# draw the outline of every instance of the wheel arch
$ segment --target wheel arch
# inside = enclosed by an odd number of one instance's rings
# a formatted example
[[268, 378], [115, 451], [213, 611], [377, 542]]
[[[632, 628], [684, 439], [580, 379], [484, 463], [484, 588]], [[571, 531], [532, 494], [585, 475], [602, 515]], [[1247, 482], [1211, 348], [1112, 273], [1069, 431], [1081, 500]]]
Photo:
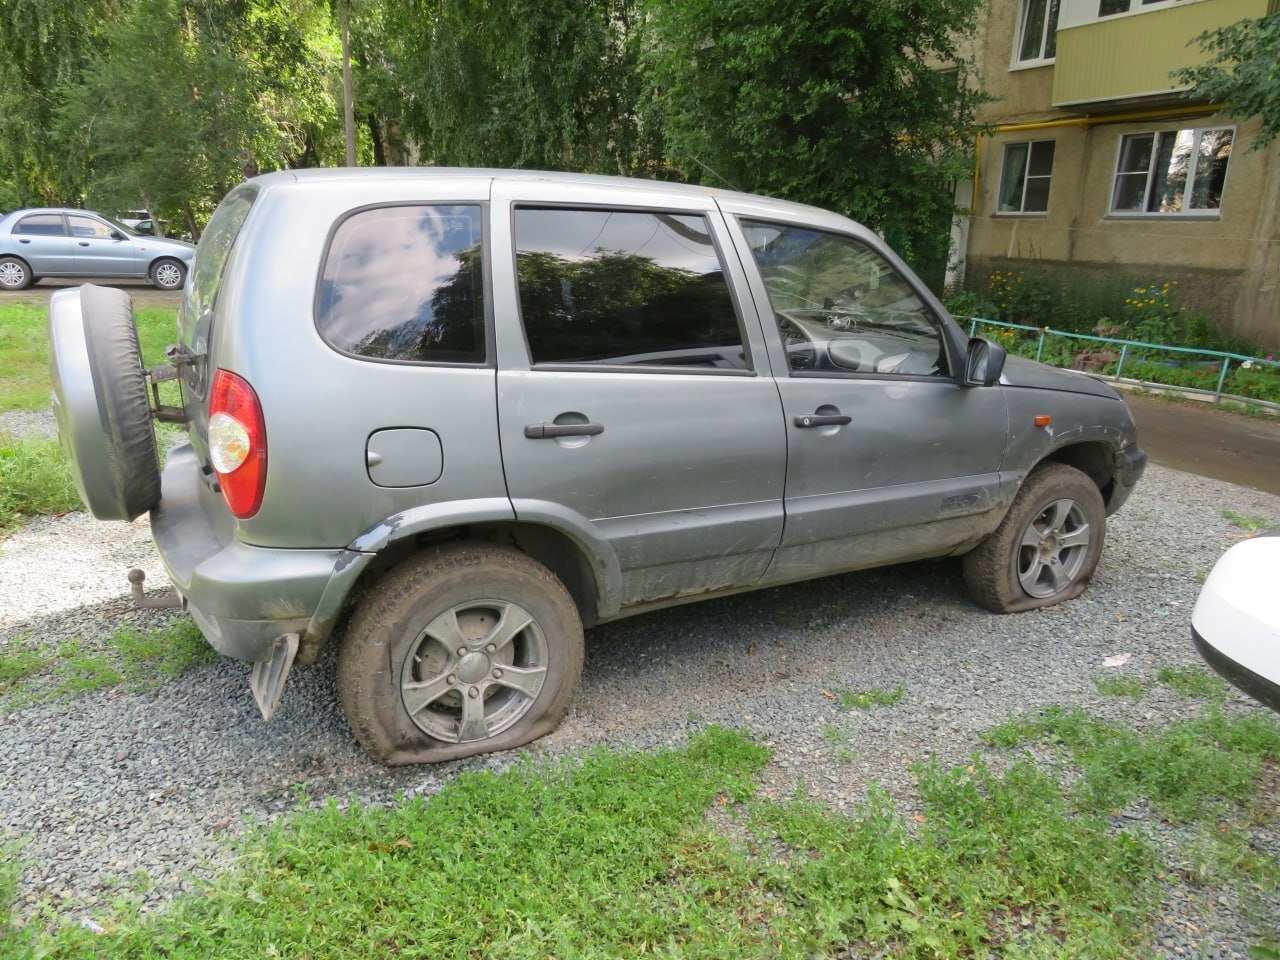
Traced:
[[1114, 488], [1117, 469], [1117, 450], [1114, 444], [1108, 440], [1093, 438], [1085, 438], [1066, 443], [1049, 451], [1033, 465], [1032, 470], [1046, 462], [1062, 463], [1081, 471], [1095, 483], [1105, 502], [1109, 502]]

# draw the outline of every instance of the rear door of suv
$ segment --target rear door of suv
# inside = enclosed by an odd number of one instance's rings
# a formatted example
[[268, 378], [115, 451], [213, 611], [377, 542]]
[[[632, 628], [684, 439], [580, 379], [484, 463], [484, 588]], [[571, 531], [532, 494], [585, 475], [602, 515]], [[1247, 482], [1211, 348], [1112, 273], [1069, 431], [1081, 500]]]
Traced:
[[530, 180], [496, 180], [493, 195], [499, 423], [506, 482], [518, 518], [533, 520], [554, 514], [610, 548], [621, 568], [622, 606], [757, 582], [767, 567], [782, 534], [786, 445], [779, 395], [770, 373], [758, 316], [735, 292], [745, 290], [743, 273], [713, 200], [692, 194]]

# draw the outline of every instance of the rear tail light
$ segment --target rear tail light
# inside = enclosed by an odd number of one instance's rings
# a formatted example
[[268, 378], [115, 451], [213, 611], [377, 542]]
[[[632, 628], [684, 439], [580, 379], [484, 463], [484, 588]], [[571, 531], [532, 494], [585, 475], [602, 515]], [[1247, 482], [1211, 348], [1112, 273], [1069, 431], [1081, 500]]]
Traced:
[[216, 473], [221, 491], [231, 512], [239, 519], [249, 518], [257, 512], [262, 502], [267, 470], [267, 448], [265, 426], [260, 403], [251, 385], [240, 376], [219, 368], [213, 379], [210, 395], [207, 435], [211, 465]]

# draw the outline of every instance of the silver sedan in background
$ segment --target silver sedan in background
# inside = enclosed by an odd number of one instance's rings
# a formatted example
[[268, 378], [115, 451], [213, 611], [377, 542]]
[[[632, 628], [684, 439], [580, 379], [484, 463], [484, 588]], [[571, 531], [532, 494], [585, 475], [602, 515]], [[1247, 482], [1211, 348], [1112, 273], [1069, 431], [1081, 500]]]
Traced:
[[42, 208], [19, 210], [0, 217], [0, 289], [21, 290], [45, 277], [122, 278], [146, 278], [159, 289], [176, 290], [183, 286], [195, 252], [194, 245], [182, 241], [140, 235], [121, 224], [94, 212], [74, 209]]

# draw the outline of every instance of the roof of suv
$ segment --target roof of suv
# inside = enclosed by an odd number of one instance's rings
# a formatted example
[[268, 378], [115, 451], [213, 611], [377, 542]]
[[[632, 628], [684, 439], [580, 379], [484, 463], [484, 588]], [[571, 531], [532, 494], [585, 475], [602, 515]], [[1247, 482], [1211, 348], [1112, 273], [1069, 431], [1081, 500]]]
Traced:
[[832, 212], [815, 207], [755, 194], [685, 183], [613, 176], [550, 171], [489, 168], [430, 167], [341, 167], [337, 168], [310, 168], [275, 172], [258, 177], [253, 182], [268, 186], [274, 183], [340, 182], [366, 182], [370, 179], [416, 181], [414, 180], [487, 177], [510, 182], [525, 182], [536, 181], [595, 187], [614, 187], [634, 191], [647, 191], [759, 203], [765, 203], [800, 214], [820, 214], [826, 217], [834, 216]]

